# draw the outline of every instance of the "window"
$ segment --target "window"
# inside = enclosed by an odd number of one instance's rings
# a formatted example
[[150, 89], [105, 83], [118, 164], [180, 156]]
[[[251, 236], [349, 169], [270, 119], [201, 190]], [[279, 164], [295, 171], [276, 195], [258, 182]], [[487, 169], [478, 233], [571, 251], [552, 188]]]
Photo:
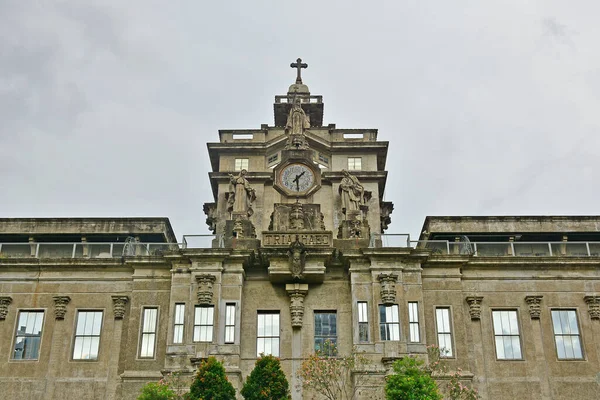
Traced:
[[39, 349], [41, 340], [42, 328], [44, 316], [44, 311], [19, 311], [18, 321], [12, 359], [17, 360], [35, 360], [39, 358]]
[[236, 158], [235, 161], [235, 171], [240, 171], [244, 169], [248, 170], [249, 159], [247, 158]]
[[140, 352], [139, 353], [140, 358], [153, 358], [154, 356], [156, 336], [157, 320], [158, 308], [143, 308], [142, 325]]
[[450, 310], [447, 306], [442, 308], [436, 308], [436, 319], [437, 335], [438, 343], [440, 350], [440, 357], [453, 357], [454, 355], [452, 343], [452, 338], [450, 316]]
[[551, 310], [558, 359], [582, 359], [583, 357], [580, 337], [576, 312], [575, 310]]
[[236, 311], [234, 303], [226, 303], [225, 330], [225, 343], [234, 343], [235, 335], [235, 313]]
[[503, 360], [509, 360], [522, 359], [518, 322], [517, 315], [517, 311], [512, 310], [492, 311], [494, 331], [497, 358]]
[[193, 338], [193, 342], [212, 342], [213, 332], [214, 306], [196, 306], [195, 309], [194, 327]]
[[418, 307], [418, 302], [408, 302], [409, 320], [409, 342], [420, 342], [419, 316]]
[[78, 311], [77, 316], [77, 322], [73, 355], [73, 360], [97, 360], [99, 347], [102, 324], [103, 312], [101, 311]]
[[358, 320], [359, 342], [369, 342], [369, 331], [367, 306], [367, 302], [357, 302], [358, 314]]
[[349, 157], [348, 160], [348, 170], [361, 170], [362, 168], [362, 158], [360, 157]]
[[386, 305], [379, 305], [380, 317], [380, 328], [381, 340], [388, 341], [396, 341], [400, 340], [399, 314], [398, 305], [384, 306]]
[[272, 311], [264, 312], [258, 311], [257, 336], [257, 356], [261, 356], [259, 354], [272, 355], [279, 358], [279, 324], [280, 318], [278, 311]]
[[173, 337], [173, 344], [179, 344], [183, 343], [184, 326], [185, 304], [183, 303], [175, 303], [175, 309]]
[[337, 332], [336, 321], [337, 313], [328, 311], [326, 312], [315, 312], [314, 316], [315, 318], [315, 351], [328, 355], [336, 355], [337, 351], [336, 347], [337, 343]]

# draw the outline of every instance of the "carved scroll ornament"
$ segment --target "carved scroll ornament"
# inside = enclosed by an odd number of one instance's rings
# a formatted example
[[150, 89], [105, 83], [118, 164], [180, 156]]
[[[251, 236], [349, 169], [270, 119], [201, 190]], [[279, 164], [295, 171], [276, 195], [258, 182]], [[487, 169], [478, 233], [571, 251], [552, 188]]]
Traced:
[[467, 296], [466, 300], [469, 306], [469, 313], [472, 320], [479, 320], [481, 317], [481, 305], [483, 298], [484, 297], [478, 296]]
[[199, 305], [209, 305], [213, 304], [213, 294], [214, 288], [213, 288], [216, 278], [214, 275], [206, 274], [198, 275], [196, 278], [198, 285], [197, 297]]
[[53, 296], [54, 304], [55, 319], [59, 320], [63, 320], [65, 317], [67, 309], [67, 305], [70, 303], [71, 299], [69, 296]]
[[8, 308], [9, 306], [12, 302], [12, 298], [9, 296], [0, 296], [0, 320], [4, 320], [6, 317], [8, 313]]
[[292, 322], [292, 328], [301, 328], [303, 323], [304, 307], [304, 301], [305, 297], [308, 292], [308, 284], [286, 284], [286, 290], [290, 298], [290, 310]]
[[586, 296], [585, 295], [584, 300], [588, 306], [588, 312], [591, 319], [600, 319], [600, 296]]
[[396, 283], [399, 276], [395, 274], [392, 273], [388, 274], [380, 274], [378, 277], [381, 287], [380, 293], [382, 302], [385, 306], [386, 305], [396, 304]]
[[123, 319], [126, 311], [126, 305], [129, 301], [129, 297], [127, 296], [112, 296], [114, 318], [117, 319]]
[[531, 319], [539, 319], [541, 314], [541, 303], [543, 296], [539, 295], [531, 295], [525, 297], [525, 301], [529, 306], [529, 311]]

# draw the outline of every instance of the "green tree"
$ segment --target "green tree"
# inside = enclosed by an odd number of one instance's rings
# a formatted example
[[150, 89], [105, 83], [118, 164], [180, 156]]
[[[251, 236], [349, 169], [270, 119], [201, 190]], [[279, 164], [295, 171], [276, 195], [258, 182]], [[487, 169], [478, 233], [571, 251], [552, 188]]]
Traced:
[[175, 392], [169, 387], [168, 383], [163, 380], [157, 382], [151, 382], [146, 384], [142, 389], [142, 393], [138, 396], [137, 400], [173, 400], [177, 398]]
[[281, 369], [280, 360], [270, 355], [261, 355], [261, 359], [258, 359], [253, 370], [247, 379], [241, 391], [242, 396], [248, 400], [263, 400], [265, 399], [274, 400], [289, 399], [289, 385], [284, 373]]
[[231, 400], [235, 399], [235, 390], [233, 386], [228, 380], [225, 374], [225, 370], [222, 364], [214, 357], [210, 357], [202, 362], [193, 381], [186, 399], [191, 400]]
[[386, 399], [391, 400], [441, 400], [442, 396], [439, 392], [437, 385], [424, 365], [424, 361], [411, 357], [406, 357], [393, 363], [393, 368], [394, 374], [387, 377], [385, 389]]

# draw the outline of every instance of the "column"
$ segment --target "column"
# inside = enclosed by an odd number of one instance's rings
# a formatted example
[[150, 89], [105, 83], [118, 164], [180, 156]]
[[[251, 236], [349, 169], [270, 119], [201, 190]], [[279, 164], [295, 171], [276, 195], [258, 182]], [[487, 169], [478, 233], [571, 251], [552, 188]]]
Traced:
[[107, 381], [107, 389], [106, 391], [107, 399], [117, 399], [117, 389], [120, 383], [120, 379], [118, 372], [122, 334], [123, 324], [123, 320], [126, 310], [126, 306], [129, 301], [129, 296], [112, 296], [114, 320], [113, 327], [113, 338], [110, 343], [110, 358], [108, 363], [109, 367]]
[[541, 303], [543, 296], [539, 295], [529, 295], [525, 297], [525, 301], [528, 305], [531, 319], [532, 334], [534, 339], [536, 359], [536, 376], [538, 376], [540, 380], [541, 398], [546, 399], [552, 398], [549, 382], [549, 375], [544, 348], [542, 330], [540, 321], [541, 309]]
[[302, 400], [302, 385], [297, 375], [298, 370], [301, 368], [302, 358], [302, 333], [301, 329], [303, 320], [304, 310], [304, 299], [308, 292], [308, 284], [286, 284], [286, 291], [290, 297], [290, 309], [292, 324], [292, 369], [290, 386], [292, 395], [292, 400]]

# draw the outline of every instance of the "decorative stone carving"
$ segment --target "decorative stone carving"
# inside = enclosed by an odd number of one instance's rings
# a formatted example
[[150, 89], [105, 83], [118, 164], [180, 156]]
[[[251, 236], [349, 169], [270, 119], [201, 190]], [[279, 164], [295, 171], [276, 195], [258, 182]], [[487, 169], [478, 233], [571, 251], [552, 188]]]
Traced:
[[290, 310], [292, 322], [292, 328], [300, 328], [302, 327], [304, 311], [304, 299], [308, 291], [308, 284], [286, 284], [286, 290], [290, 298]]
[[290, 246], [288, 251], [289, 253], [290, 267], [293, 279], [301, 279], [304, 270], [305, 264], [305, 260], [306, 252], [305, 247], [303, 243], [299, 241], [298, 235], [296, 235], [296, 240]]
[[197, 297], [199, 305], [209, 305], [213, 304], [213, 288], [216, 278], [214, 275], [206, 274], [198, 275], [196, 278], [198, 285]]
[[8, 313], [8, 308], [9, 306], [12, 302], [12, 297], [8, 296], [0, 296], [0, 320], [4, 320], [6, 317]]
[[396, 284], [398, 277], [398, 275], [392, 273], [388, 274], [381, 273], [378, 277], [381, 287], [380, 293], [382, 302], [385, 306], [386, 305], [396, 304]]
[[270, 217], [269, 231], [285, 231], [294, 230], [321, 231], [325, 231], [324, 217], [320, 210], [320, 204], [303, 204], [297, 203], [289, 204], [275, 203], [274, 210]]
[[365, 204], [364, 199], [364, 188], [360, 183], [357, 177], [353, 176], [347, 170], [342, 170], [343, 177], [339, 186], [339, 191], [341, 198], [342, 210], [347, 220], [349, 219], [351, 211], [357, 211], [361, 210], [361, 206]]
[[588, 306], [588, 312], [591, 319], [600, 319], [600, 296], [586, 296], [585, 295], [584, 300]]
[[240, 239], [244, 238], [244, 233], [243, 226], [242, 222], [240, 218], [239, 218], [235, 220], [233, 226], [233, 234], [236, 238]]
[[481, 305], [483, 298], [484, 297], [478, 296], [467, 296], [466, 300], [469, 306], [469, 313], [472, 320], [479, 320], [481, 317]]
[[70, 303], [71, 299], [69, 296], [53, 296], [54, 304], [55, 319], [59, 320], [63, 320], [65, 317], [67, 310], [67, 305]]
[[213, 234], [216, 233], [217, 211], [217, 207], [216, 203], [205, 203], [203, 206], [203, 210], [206, 216], [207, 216], [206, 221], [207, 226], [208, 224], [209, 229]]
[[289, 136], [286, 144], [285, 149], [293, 149], [304, 150], [309, 148], [307, 141], [306, 142], [305, 130], [310, 129], [310, 120], [303, 109], [298, 98], [294, 98], [292, 106], [288, 115], [285, 131]]
[[529, 306], [529, 311], [531, 319], [538, 319], [540, 318], [541, 310], [541, 303], [543, 296], [541, 295], [530, 295], [525, 297], [526, 302]]
[[381, 202], [380, 207], [381, 232], [381, 233], [385, 233], [383, 232], [388, 229], [388, 227], [391, 222], [391, 215], [393, 211], [394, 207], [392, 202], [387, 202], [383, 201], [385, 202]]
[[244, 268], [253, 269], [268, 268], [270, 264], [268, 257], [261, 252], [258, 248], [255, 253], [254, 249], [250, 254], [248, 258], [244, 263]]
[[117, 319], [123, 319], [126, 311], [126, 305], [129, 301], [129, 297], [127, 296], [112, 296], [114, 318]]
[[300, 230], [304, 229], [304, 219], [305, 217], [303, 209], [302, 204], [296, 201], [296, 203], [292, 204], [291, 208], [290, 217], [290, 228], [293, 230]]
[[237, 176], [229, 174], [230, 183], [229, 187], [229, 191], [227, 199], [228, 203], [228, 211], [232, 212], [235, 216], [239, 216], [246, 219], [253, 214], [252, 203], [256, 198], [255, 190], [252, 188], [249, 182], [246, 178], [247, 170], [242, 169]]

